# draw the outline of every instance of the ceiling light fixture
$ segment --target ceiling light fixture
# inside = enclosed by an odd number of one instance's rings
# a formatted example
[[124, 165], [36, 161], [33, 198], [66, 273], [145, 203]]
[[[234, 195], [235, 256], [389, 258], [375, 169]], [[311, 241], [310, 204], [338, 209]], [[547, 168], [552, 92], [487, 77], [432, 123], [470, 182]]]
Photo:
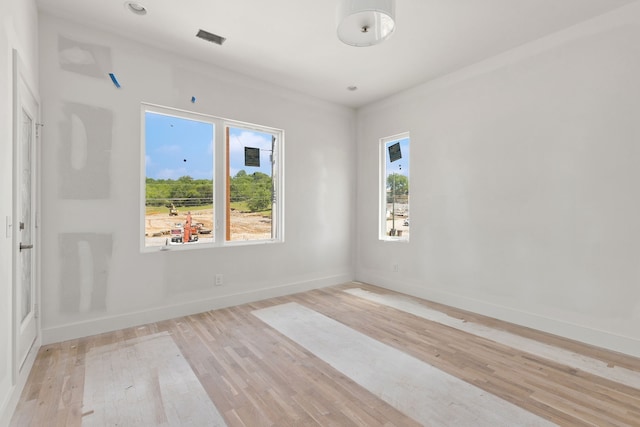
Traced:
[[126, 1], [124, 5], [128, 10], [135, 14], [140, 15], [146, 15], [147, 11], [146, 7], [139, 3], [132, 1]]
[[371, 46], [379, 43], [385, 40], [391, 36], [395, 29], [395, 0], [341, 0], [338, 12], [338, 23], [337, 34], [339, 39], [346, 44], [353, 46], [362, 47]]

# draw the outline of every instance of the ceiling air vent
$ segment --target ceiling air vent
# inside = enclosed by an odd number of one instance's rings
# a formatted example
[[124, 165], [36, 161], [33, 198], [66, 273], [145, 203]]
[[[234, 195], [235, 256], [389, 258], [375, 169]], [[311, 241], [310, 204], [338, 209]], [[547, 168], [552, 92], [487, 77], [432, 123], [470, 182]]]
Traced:
[[200, 29], [196, 35], [198, 37], [202, 39], [216, 44], [221, 45], [226, 41], [226, 38], [220, 36], [206, 31], [201, 29]]

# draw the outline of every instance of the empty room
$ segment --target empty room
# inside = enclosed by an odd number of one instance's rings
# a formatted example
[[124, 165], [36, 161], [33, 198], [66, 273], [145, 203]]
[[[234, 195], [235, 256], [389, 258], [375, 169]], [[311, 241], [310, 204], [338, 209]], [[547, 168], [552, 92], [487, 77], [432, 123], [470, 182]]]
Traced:
[[4, 0], [0, 1], [0, 425], [7, 426], [640, 426], [640, 0], [328, 0], [322, 1]]

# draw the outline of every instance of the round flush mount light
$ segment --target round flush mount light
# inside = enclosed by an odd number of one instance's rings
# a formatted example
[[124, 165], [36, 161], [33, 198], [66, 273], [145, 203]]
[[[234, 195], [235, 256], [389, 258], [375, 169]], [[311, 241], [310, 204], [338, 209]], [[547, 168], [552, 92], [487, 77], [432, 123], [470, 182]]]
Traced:
[[375, 45], [385, 40], [391, 36], [395, 29], [395, 0], [341, 0], [338, 12], [338, 21], [337, 36], [344, 43], [352, 46], [363, 47]]
[[131, 12], [137, 15], [146, 15], [147, 11], [146, 7], [141, 4], [137, 2], [132, 1], [128, 1], [124, 3], [125, 8]]

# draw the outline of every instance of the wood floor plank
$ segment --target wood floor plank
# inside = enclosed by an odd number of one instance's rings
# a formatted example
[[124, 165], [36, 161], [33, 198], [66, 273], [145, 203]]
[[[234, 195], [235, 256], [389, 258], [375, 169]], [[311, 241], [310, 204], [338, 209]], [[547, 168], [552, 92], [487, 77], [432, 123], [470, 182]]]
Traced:
[[[83, 405], [87, 355], [92, 351], [165, 332], [175, 343], [211, 401], [230, 426], [346, 426], [415, 426], [419, 424], [330, 366], [310, 352], [251, 315], [252, 311], [294, 301], [350, 328], [469, 383], [556, 424], [566, 426], [640, 426], [640, 390], [603, 376], [594, 375], [567, 364], [530, 354], [519, 349], [348, 294], [344, 291], [357, 287], [380, 295], [403, 296], [391, 291], [360, 283], [346, 284], [165, 321], [41, 347], [11, 423], [12, 426], [81, 426], [90, 409]], [[609, 351], [438, 304], [404, 296], [419, 304], [457, 319], [517, 335], [606, 362], [606, 366], [617, 366], [640, 373], [640, 359]], [[159, 415], [155, 422], [160, 423], [166, 407], [141, 408]], [[127, 407], [126, 399], [111, 403]], [[159, 383], [154, 386], [160, 394], [163, 386]]]

